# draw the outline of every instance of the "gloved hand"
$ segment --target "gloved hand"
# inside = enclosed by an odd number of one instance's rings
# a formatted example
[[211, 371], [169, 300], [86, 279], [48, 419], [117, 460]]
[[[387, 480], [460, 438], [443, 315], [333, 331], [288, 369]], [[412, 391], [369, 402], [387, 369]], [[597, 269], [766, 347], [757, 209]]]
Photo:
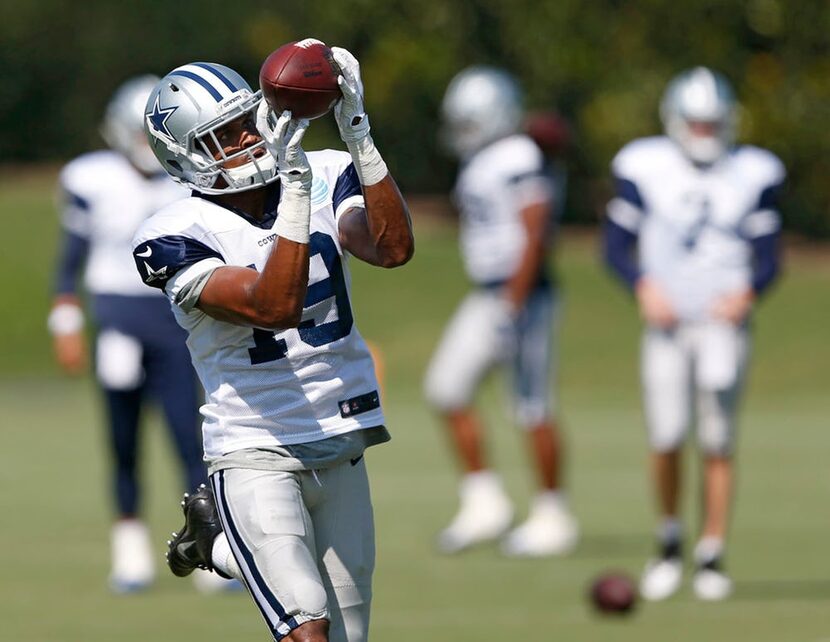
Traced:
[[278, 218], [273, 230], [280, 236], [301, 243], [309, 243], [310, 201], [310, 194], [313, 176], [307, 157], [300, 144], [309, 124], [308, 119], [293, 119], [290, 112], [286, 111], [282, 113], [273, 125], [272, 111], [264, 99], [257, 109], [257, 128], [265, 143], [267, 150], [277, 158], [279, 177], [282, 191], [278, 208]]
[[347, 145], [358, 142], [368, 136], [370, 129], [369, 120], [364, 108], [363, 96], [364, 92], [359, 63], [355, 57], [347, 50], [339, 47], [332, 47], [331, 49], [334, 59], [340, 70], [341, 74], [337, 79], [343, 96], [335, 105], [334, 110], [335, 118], [340, 132], [341, 138]]
[[338, 81], [343, 97], [335, 104], [334, 112], [341, 138], [346, 144], [352, 157], [361, 184], [365, 186], [373, 185], [381, 181], [388, 173], [386, 165], [371, 139], [369, 119], [364, 109], [363, 88], [359, 62], [348, 50], [338, 47], [331, 47], [333, 57], [340, 70]]
[[265, 143], [266, 149], [277, 159], [280, 178], [284, 188], [296, 186], [310, 190], [312, 177], [311, 169], [304, 151], [301, 146], [301, 142], [309, 124], [308, 119], [293, 119], [290, 111], [283, 111], [272, 126], [273, 119], [271, 107], [263, 99], [258, 108], [256, 126]]

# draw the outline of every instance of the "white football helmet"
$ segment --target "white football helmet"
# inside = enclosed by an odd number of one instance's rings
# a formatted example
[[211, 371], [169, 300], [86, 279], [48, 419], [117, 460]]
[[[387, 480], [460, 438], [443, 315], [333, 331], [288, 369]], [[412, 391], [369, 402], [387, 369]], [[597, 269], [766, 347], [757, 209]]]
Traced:
[[108, 103], [100, 129], [101, 135], [110, 147], [125, 156], [137, 169], [145, 174], [152, 174], [161, 171], [158, 161], [149, 146], [144, 129], [144, 110], [147, 99], [160, 79], [155, 75], [144, 75], [127, 80], [115, 92]]
[[660, 111], [666, 134], [673, 139], [693, 163], [705, 165], [713, 163], [723, 156], [734, 143], [737, 123], [735, 98], [731, 85], [721, 74], [705, 67], [697, 67], [680, 74], [669, 83], [662, 100]]
[[[268, 152], [262, 140], [231, 155], [226, 155], [215, 134], [216, 130], [239, 118], [250, 117], [255, 122], [257, 109], [262, 99], [261, 91], [254, 92], [240, 75], [228, 67], [214, 63], [195, 62], [174, 69], [159, 81], [146, 103], [145, 114], [145, 126], [150, 145], [163, 168], [177, 181], [204, 193], [213, 194], [239, 192], [263, 186], [278, 179], [276, 159]], [[240, 158], [246, 162], [230, 169], [225, 165]], [[212, 150], [219, 150], [220, 158], [216, 159]]]
[[523, 115], [521, 90], [513, 77], [503, 70], [482, 66], [474, 66], [461, 71], [451, 81], [445, 93], [442, 104], [443, 129], [442, 136], [447, 147], [461, 158], [468, 157], [491, 142], [519, 131]]

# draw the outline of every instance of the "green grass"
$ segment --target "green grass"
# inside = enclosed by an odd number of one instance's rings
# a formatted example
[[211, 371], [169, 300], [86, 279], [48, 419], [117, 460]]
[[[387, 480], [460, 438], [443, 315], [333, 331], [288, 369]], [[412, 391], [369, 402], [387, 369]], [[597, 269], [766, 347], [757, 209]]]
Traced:
[[[565, 289], [560, 396], [570, 452], [569, 478], [572, 500], [585, 534], [578, 550], [570, 558], [528, 562], [505, 560], [491, 547], [452, 559], [434, 555], [430, 542], [454, 511], [456, 474], [442, 433], [421, 399], [420, 377], [443, 323], [465, 289], [451, 229], [417, 219], [418, 254], [411, 265], [389, 273], [354, 265], [354, 298], [360, 330], [382, 348], [387, 368], [386, 405], [394, 440], [368, 456], [379, 537], [372, 630], [376, 642], [516, 640], [528, 641], [818, 642], [830, 640], [830, 559], [827, 555], [830, 434], [828, 430], [830, 351], [826, 327], [830, 262], [815, 251], [789, 256], [787, 276], [758, 313], [755, 361], [741, 424], [739, 489], [729, 562], [738, 586], [733, 600], [720, 604], [700, 604], [686, 591], [664, 604], [643, 606], [625, 620], [596, 618], [587, 607], [584, 594], [591, 577], [609, 567], [636, 573], [651, 550], [652, 508], [645, 470], [645, 449], [636, 366], [638, 327], [634, 306], [598, 265], [595, 239], [589, 234], [566, 232], [559, 259]], [[48, 303], [48, 280], [57, 228], [50, 206], [51, 174], [40, 178], [6, 177], [0, 183], [0, 211], [7, 235], [0, 250], [0, 284], [6, 302], [0, 324], [0, 416], [4, 442], [0, 480], [0, 640], [19, 642], [213, 642], [266, 640], [268, 634], [248, 598], [241, 595], [203, 597], [187, 582], [161, 571], [156, 589], [135, 597], [114, 597], [107, 592], [109, 507], [105, 446], [94, 387], [87, 379], [66, 381], [52, 369], [43, 319]], [[147, 486], [146, 509], [161, 561], [166, 534], [180, 525], [177, 476], [162, 427], [154, 413], [149, 417], [143, 473]], [[495, 378], [484, 389], [481, 400], [490, 420], [491, 451], [522, 511], [532, 490], [520, 437], [506, 424], [501, 381]], [[696, 525], [696, 492], [689, 488], [685, 507], [690, 525]], [[696, 462], [689, 453], [689, 478], [696, 478]]]

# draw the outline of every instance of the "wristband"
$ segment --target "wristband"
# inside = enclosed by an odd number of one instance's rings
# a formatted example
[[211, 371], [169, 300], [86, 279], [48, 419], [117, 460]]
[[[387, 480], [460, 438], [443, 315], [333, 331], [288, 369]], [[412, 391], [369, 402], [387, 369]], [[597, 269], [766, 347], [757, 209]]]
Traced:
[[357, 141], [347, 143], [348, 149], [352, 157], [360, 183], [364, 186], [370, 186], [379, 182], [388, 175], [388, 169], [386, 164], [375, 146], [371, 135], [367, 134], [366, 136]]
[[68, 335], [78, 333], [83, 329], [84, 321], [84, 316], [80, 307], [69, 303], [62, 303], [55, 306], [51, 311], [47, 319], [47, 328], [52, 335]]
[[273, 228], [274, 232], [279, 236], [298, 243], [308, 244], [310, 240], [310, 194], [304, 190], [299, 193], [290, 189], [288, 186], [284, 186], [285, 190], [278, 207], [278, 216]]

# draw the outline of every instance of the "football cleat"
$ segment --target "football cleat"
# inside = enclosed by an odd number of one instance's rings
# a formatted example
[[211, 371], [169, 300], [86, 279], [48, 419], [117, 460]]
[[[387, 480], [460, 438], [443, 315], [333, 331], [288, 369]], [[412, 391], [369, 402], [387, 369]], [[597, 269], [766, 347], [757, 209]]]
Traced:
[[650, 601], [658, 601], [666, 599], [678, 591], [682, 582], [683, 568], [681, 542], [677, 538], [661, 543], [659, 556], [648, 561], [641, 577], [639, 589], [642, 597]]
[[440, 552], [447, 554], [454, 554], [481, 543], [498, 539], [508, 530], [513, 518], [513, 509], [510, 501], [498, 482], [493, 483], [489, 481], [484, 484], [480, 482], [473, 484], [463, 482], [460, 489], [461, 507], [449, 526], [438, 534], [437, 547]]
[[572, 551], [578, 541], [578, 526], [573, 516], [561, 501], [550, 501], [543, 497], [537, 497], [534, 501], [528, 519], [508, 534], [501, 545], [502, 554], [512, 557], [540, 557], [566, 554]]
[[731, 579], [727, 576], [723, 570], [719, 559], [714, 559], [707, 563], [698, 567], [694, 575], [693, 582], [693, 589], [695, 594], [699, 599], [707, 601], [719, 601], [727, 598], [733, 592], [733, 584]]
[[152, 549], [148, 530], [144, 523], [136, 519], [125, 519], [117, 522], [113, 525], [111, 532], [111, 544], [112, 566], [109, 578], [109, 584], [112, 591], [120, 594], [131, 593], [143, 590], [150, 586], [155, 578]]
[[184, 577], [190, 574], [197, 568], [217, 572], [220, 576], [230, 578], [214, 567], [212, 561], [212, 551], [214, 540], [223, 530], [219, 520], [212, 491], [202, 484], [193, 495], [186, 493], [181, 503], [186, 522], [181, 531], [172, 533], [172, 539], [168, 541], [167, 564], [175, 576]]

